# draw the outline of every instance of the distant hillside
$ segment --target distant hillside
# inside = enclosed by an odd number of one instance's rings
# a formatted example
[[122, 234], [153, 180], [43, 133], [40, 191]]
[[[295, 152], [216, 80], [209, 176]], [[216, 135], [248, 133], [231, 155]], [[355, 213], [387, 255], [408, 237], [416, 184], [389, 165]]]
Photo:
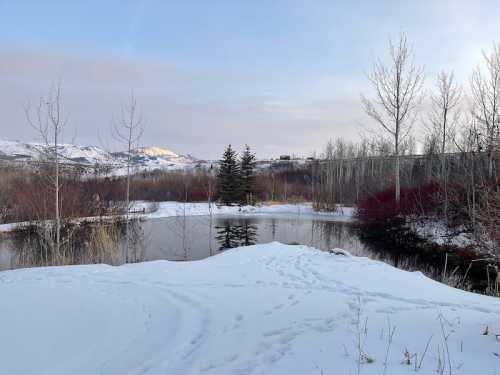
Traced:
[[[115, 152], [108, 152], [97, 146], [82, 146], [67, 144], [60, 144], [58, 151], [62, 163], [71, 164], [77, 164], [87, 166], [93, 166], [97, 165], [107, 166], [112, 169], [114, 173], [119, 174], [126, 166], [126, 162], [128, 155], [127, 151]], [[171, 170], [193, 168], [199, 160], [189, 155], [184, 156], [167, 149], [156, 147], [142, 147], [133, 150], [131, 155], [132, 165], [135, 170]], [[8, 141], [0, 140], [0, 161], [9, 162], [22, 162], [26, 163], [37, 162], [43, 160], [46, 146], [40, 143], [26, 143], [14, 141]]]
[[[181, 155], [169, 149], [152, 146], [153, 147], [140, 147], [132, 150], [131, 157], [133, 172], [161, 170], [167, 171], [192, 169], [198, 166], [209, 168], [218, 166], [219, 160], [202, 160], [189, 155]], [[129, 154], [125, 151], [109, 152], [97, 146], [81, 146], [69, 144], [60, 144], [58, 150], [62, 163], [92, 167], [99, 166], [106, 171], [105, 174], [116, 175], [122, 175], [126, 173], [126, 162]], [[0, 163], [33, 163], [43, 160], [45, 148], [44, 144], [32, 142], [26, 143], [15, 141], [0, 140]], [[296, 167], [306, 164], [307, 160], [303, 158], [287, 159], [282, 158], [278, 159], [257, 159], [256, 168], [260, 170], [271, 168], [275, 169]]]

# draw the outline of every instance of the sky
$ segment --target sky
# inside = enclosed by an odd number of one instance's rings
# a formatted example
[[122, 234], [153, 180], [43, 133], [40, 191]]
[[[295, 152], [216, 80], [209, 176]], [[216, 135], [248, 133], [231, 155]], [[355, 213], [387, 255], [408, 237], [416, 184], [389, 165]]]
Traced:
[[360, 94], [370, 95], [372, 91], [366, 76], [376, 59], [386, 60], [388, 42], [404, 31], [413, 47], [416, 63], [425, 66], [427, 89], [432, 89], [436, 74], [442, 70], [454, 70], [460, 83], [467, 87], [469, 74], [481, 60], [481, 52], [489, 49], [495, 39], [500, 39], [499, 0], [378, 0], [339, 1], [329, 0], [239, 0], [144, 0], [128, 1], [0, 0], [0, 139], [28, 141], [37, 141], [37, 135], [26, 121], [25, 108], [46, 94], [55, 82], [62, 82], [62, 110], [69, 121], [64, 135], [65, 141], [117, 149], [121, 147], [111, 135], [111, 125], [133, 90], [142, 115], [145, 131], [139, 145], [166, 147], [184, 155], [188, 153], [201, 158], [217, 158], [229, 142], [239, 150], [247, 143], [262, 157], [272, 157], [284, 154], [307, 156], [322, 149], [328, 139], [341, 137], [355, 142], [370, 122], [361, 107]]

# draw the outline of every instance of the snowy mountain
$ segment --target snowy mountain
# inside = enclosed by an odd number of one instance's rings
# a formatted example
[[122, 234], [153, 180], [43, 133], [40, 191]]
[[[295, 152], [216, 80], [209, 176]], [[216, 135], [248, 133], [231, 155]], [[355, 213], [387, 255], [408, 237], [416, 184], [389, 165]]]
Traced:
[[[131, 151], [132, 168], [134, 172], [161, 170], [181, 170], [190, 169], [199, 166], [209, 169], [218, 165], [219, 160], [202, 160], [189, 155], [181, 155], [169, 149], [154, 147], [140, 147]], [[110, 152], [96, 146], [81, 146], [69, 144], [60, 144], [58, 150], [62, 163], [91, 167], [100, 166], [106, 174], [117, 175], [122, 175], [126, 173], [126, 163], [129, 155], [126, 151]], [[0, 163], [24, 163], [28, 164], [42, 160], [46, 146], [40, 143], [26, 143], [15, 141], [0, 140]], [[301, 166], [307, 163], [307, 159], [294, 159], [290, 160], [274, 159], [258, 159], [255, 167], [259, 170], [271, 168], [285, 168]]]
[[[62, 163], [71, 164], [75, 164], [92, 167], [99, 165], [110, 168], [112, 174], [121, 174], [126, 166], [128, 155], [127, 151], [115, 152], [109, 152], [97, 146], [81, 146], [69, 144], [60, 144], [58, 151]], [[170, 150], [158, 147], [142, 147], [133, 150], [131, 154], [132, 166], [135, 171], [154, 170], [171, 170], [191, 168], [195, 166], [199, 161], [195, 158], [189, 155], [180, 155]], [[8, 141], [0, 140], [0, 162], [20, 162], [25, 163], [36, 162], [42, 160], [44, 156], [45, 145], [40, 143], [26, 143], [14, 141]]]
[[134, 150], [133, 151], [134, 154], [139, 154], [146, 155], [152, 157], [168, 157], [170, 158], [175, 157], [173, 158], [179, 157], [179, 155], [172, 151], [168, 149], [157, 147], [141, 147]]

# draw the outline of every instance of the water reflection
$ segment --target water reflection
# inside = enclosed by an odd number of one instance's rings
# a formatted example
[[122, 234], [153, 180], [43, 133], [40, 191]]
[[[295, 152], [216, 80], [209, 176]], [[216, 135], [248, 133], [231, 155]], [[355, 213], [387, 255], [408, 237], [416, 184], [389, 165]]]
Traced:
[[258, 227], [256, 223], [249, 220], [242, 220], [226, 219], [220, 221], [215, 227], [216, 231], [216, 235], [215, 237], [219, 244], [219, 251], [236, 247], [253, 245], [257, 243], [257, 235]]
[[[382, 261], [407, 270], [418, 270], [440, 281], [443, 260], [439, 258], [440, 254], [432, 254], [426, 257], [403, 248], [392, 249], [361, 238], [357, 230], [348, 223], [329, 221], [322, 217], [286, 216], [247, 216], [243, 217], [231, 216], [194, 216], [192, 217], [172, 217], [133, 222], [129, 226], [130, 241], [128, 247], [125, 246], [124, 223], [99, 223], [93, 222], [66, 228], [63, 232], [63, 248], [58, 256], [53, 255], [44, 235], [33, 228], [28, 228], [23, 232], [5, 234], [0, 241], [0, 270], [24, 267], [60, 264], [74, 264], [105, 263], [115, 265], [134, 262], [157, 260], [199, 260], [213, 255], [217, 252], [240, 246], [246, 246], [277, 241], [284, 243], [305, 245], [324, 250], [340, 248], [358, 256], [365, 256]], [[473, 267], [467, 275], [481, 283], [485, 277], [484, 268], [478, 268], [478, 275]]]
[[[76, 232], [71, 230], [71, 258], [63, 260], [65, 263], [80, 264], [101, 262], [115, 265], [125, 263], [164, 259], [169, 260], [198, 260], [215, 254], [213, 250], [220, 251], [240, 246], [245, 246], [276, 241], [284, 243], [302, 244], [326, 250], [338, 247], [343, 248], [354, 254], [366, 254], [366, 250], [348, 224], [304, 217], [247, 216], [243, 217], [230, 216], [222, 217], [195, 216], [181, 218], [175, 217], [133, 222], [129, 227], [130, 233], [129, 247], [125, 249], [123, 224], [116, 226], [104, 226], [95, 222], [82, 227]], [[9, 236], [0, 241], [0, 269], [5, 269], [53, 264], [47, 260], [45, 254], [38, 251], [41, 247], [37, 244], [35, 234], [22, 232]]]
[[[114, 265], [137, 262], [144, 260], [146, 251], [144, 239], [144, 232], [142, 224], [136, 220], [130, 221], [128, 227], [124, 221], [117, 220], [113, 221], [104, 220], [100, 221], [85, 221], [78, 223], [67, 223], [61, 226], [60, 234], [61, 238], [59, 247], [55, 241], [56, 232], [55, 226], [48, 223], [26, 225], [4, 235], [0, 243], [0, 270], [5, 269], [39, 266], [48, 266], [78, 264], [104, 263]], [[125, 241], [125, 229], [128, 228], [129, 236], [129, 242]]]

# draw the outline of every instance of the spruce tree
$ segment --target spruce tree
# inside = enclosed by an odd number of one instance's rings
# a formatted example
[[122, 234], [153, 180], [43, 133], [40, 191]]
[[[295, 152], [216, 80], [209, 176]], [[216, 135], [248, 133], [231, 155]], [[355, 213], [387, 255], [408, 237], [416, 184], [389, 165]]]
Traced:
[[219, 170], [217, 176], [217, 188], [219, 197], [224, 204], [228, 205], [234, 203], [239, 203], [241, 200], [241, 173], [240, 164], [238, 163], [235, 151], [228, 145], [220, 162]]
[[253, 204], [254, 200], [255, 186], [255, 178], [254, 171], [256, 163], [255, 160], [255, 154], [251, 152], [250, 148], [247, 144], [243, 153], [241, 157], [241, 194], [242, 192], [241, 200], [249, 204]]

